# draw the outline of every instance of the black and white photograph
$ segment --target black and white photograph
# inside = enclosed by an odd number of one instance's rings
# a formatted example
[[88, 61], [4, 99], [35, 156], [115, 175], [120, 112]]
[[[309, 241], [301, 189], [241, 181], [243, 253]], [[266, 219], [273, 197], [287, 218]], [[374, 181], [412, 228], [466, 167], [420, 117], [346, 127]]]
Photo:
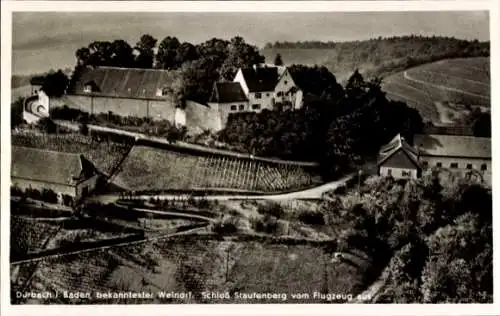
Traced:
[[11, 305], [246, 304], [450, 304], [493, 303], [493, 193], [490, 40], [490, 11], [483, 6], [479, 10], [337, 11], [167, 11], [93, 12], [32, 10], [11, 12], [11, 56], [1, 56], [10, 58], [10, 92], [3, 81], [2, 95], [10, 94], [10, 126], [5, 135], [7, 120], [2, 119], [2, 177], [8, 178], [1, 190], [10, 212], [2, 211], [2, 230], [8, 230], [8, 240], [2, 239], [7, 269]]

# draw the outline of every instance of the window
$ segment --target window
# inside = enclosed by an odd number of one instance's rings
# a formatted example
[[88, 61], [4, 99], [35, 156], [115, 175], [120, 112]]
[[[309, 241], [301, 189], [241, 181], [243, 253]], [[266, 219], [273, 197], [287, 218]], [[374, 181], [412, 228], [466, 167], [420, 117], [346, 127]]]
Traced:
[[458, 163], [451, 163], [450, 166], [450, 168], [458, 168]]
[[387, 175], [390, 176], [392, 175], [392, 169], [388, 169], [387, 171]]
[[289, 83], [287, 82], [289, 81], [285, 80], [284, 83], [286, 85]]
[[260, 104], [253, 104], [252, 107], [253, 110], [259, 110], [260, 108]]
[[239, 105], [239, 110], [242, 111], [244, 110], [244, 105]]
[[89, 84], [88, 84], [84, 86], [84, 92], [89, 93], [93, 92], [92, 91], [92, 86]]
[[403, 171], [402, 172], [401, 171], [402, 177], [409, 177], [410, 176], [410, 172], [408, 171]]
[[428, 162], [427, 161], [423, 161], [422, 164], [423, 167], [426, 168], [428, 167]]
[[487, 164], [482, 164], [481, 167], [482, 172], [483, 171], [487, 170]]
[[283, 91], [282, 93], [281, 91], [277, 93], [277, 96], [280, 97], [283, 95]]
[[257, 99], [261, 99], [262, 96], [261, 93], [255, 93], [255, 98]]
[[472, 164], [467, 164], [466, 168], [468, 169], [472, 169]]
[[231, 111], [236, 111], [237, 110], [237, 106], [235, 105], [231, 105], [231, 109], [230, 107]]
[[266, 97], [269, 97], [271, 95], [268, 93], [266, 93]]
[[439, 168], [443, 167], [442, 166], [442, 163], [440, 162], [439, 162], [435, 165]]

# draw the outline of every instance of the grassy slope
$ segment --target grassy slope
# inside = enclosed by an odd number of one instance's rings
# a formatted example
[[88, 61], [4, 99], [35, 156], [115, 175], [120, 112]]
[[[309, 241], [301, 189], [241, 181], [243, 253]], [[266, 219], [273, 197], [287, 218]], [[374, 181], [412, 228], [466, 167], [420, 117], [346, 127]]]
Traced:
[[[446, 111], [453, 112], [445, 115], [456, 116], [465, 111], [464, 105], [489, 107], [490, 103], [489, 95], [490, 85], [489, 58], [481, 58], [455, 59], [445, 60], [427, 64], [407, 70], [407, 74], [411, 79], [405, 78], [404, 72], [399, 72], [384, 79], [383, 88], [391, 99], [405, 101], [410, 105], [420, 110], [421, 114], [424, 118], [438, 123], [442, 121], [441, 115], [443, 110], [436, 105], [444, 107]], [[427, 84], [410, 80], [412, 79], [427, 82]]]

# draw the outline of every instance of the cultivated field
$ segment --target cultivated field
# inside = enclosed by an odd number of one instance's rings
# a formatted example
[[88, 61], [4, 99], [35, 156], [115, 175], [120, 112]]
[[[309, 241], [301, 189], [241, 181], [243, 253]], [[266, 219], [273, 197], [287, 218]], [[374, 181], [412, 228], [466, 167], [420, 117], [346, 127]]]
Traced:
[[56, 151], [82, 154], [94, 164], [98, 170], [106, 174], [112, 171], [130, 149], [128, 145], [110, 142], [100, 142], [94, 141], [91, 137], [87, 137], [77, 134], [65, 134], [57, 135], [37, 134], [13, 133], [11, 138], [13, 146], [18, 146], [31, 147]]
[[[219, 302], [232, 303], [299, 302], [318, 303], [322, 301], [306, 300], [293, 300], [291, 293], [310, 293], [324, 291], [341, 294], [358, 292], [362, 289], [363, 275], [369, 262], [355, 255], [350, 262], [332, 262], [332, 257], [319, 247], [302, 245], [298, 246], [263, 244], [252, 242], [242, 242], [190, 240], [180, 242], [171, 240], [118, 248], [93, 253], [69, 256], [48, 260], [41, 263], [35, 273], [28, 288], [39, 291], [48, 290], [88, 291], [94, 294], [97, 291], [118, 291], [151, 292], [155, 294], [159, 291], [192, 292], [192, 299], [161, 299], [156, 294], [153, 300], [114, 299], [104, 301], [95, 299], [79, 301], [60, 297], [51, 301], [55, 303], [88, 303], [92, 304], [115, 303], [127, 304], [136, 303], [212, 303]], [[287, 301], [236, 300], [234, 296], [228, 300], [212, 299], [205, 299], [200, 295], [202, 291], [233, 292], [247, 293], [256, 292], [287, 293]], [[12, 266], [17, 278], [12, 282], [14, 289], [20, 289], [32, 265], [26, 264], [18, 268]]]
[[135, 146], [120, 167], [112, 182], [118, 186], [129, 190], [140, 191], [156, 191], [202, 189], [231, 189], [255, 191], [277, 192], [311, 186], [315, 180], [312, 175], [299, 166], [282, 165], [220, 156], [201, 156], [189, 155], [157, 148], [142, 146]]
[[383, 88], [389, 98], [395, 100], [404, 101], [410, 106], [418, 109], [425, 120], [429, 120], [436, 124], [443, 124], [452, 123], [460, 118], [474, 107], [490, 108], [490, 81], [489, 58], [467, 58], [465, 59], [456, 59], [444, 60], [416, 67], [390, 76], [384, 79]]
[[59, 226], [56, 224], [41, 222], [32, 219], [24, 218], [26, 217], [11, 215], [11, 253], [22, 254], [37, 252], [45, 249], [51, 240], [59, 230]]

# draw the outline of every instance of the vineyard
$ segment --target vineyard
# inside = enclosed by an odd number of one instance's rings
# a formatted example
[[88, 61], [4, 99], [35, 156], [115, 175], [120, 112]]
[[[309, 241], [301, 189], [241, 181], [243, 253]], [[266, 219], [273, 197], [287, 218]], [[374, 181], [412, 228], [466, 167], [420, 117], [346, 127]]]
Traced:
[[394, 100], [406, 102], [410, 106], [418, 109], [424, 119], [437, 123], [450, 123], [468, 112], [472, 106], [490, 107], [490, 83], [489, 58], [470, 58], [468, 59], [458, 59], [444, 60], [410, 69], [406, 71], [395, 74], [384, 79], [383, 88], [389, 98]]
[[92, 138], [77, 134], [62, 134], [56, 135], [38, 134], [12, 133], [12, 146], [20, 146], [37, 148], [56, 151], [82, 154], [93, 163], [98, 170], [105, 174], [109, 174], [123, 158], [130, 149], [130, 145], [111, 142], [101, 142], [93, 140]]
[[[327, 287], [329, 292], [344, 293], [357, 293], [363, 286], [363, 276], [369, 265], [369, 260], [352, 255], [350, 260], [355, 264], [344, 262], [330, 264], [331, 256], [318, 246], [265, 244], [255, 242], [187, 241], [179, 243], [166, 240], [142, 245], [121, 247], [97, 252], [59, 257], [41, 262], [26, 290], [49, 291], [77, 291], [90, 293], [112, 291], [154, 292], [159, 291], [192, 292], [194, 301], [182, 299], [163, 300], [159, 299], [138, 301], [133, 299], [109, 300], [64, 300], [61, 295], [49, 303], [82, 303], [86, 304], [119, 303], [123, 304], [144, 303], [211, 303], [222, 302], [215, 300], [204, 300], [199, 294], [203, 291], [237, 291], [243, 293], [260, 292], [287, 293], [287, 301], [231, 300], [226, 302], [248, 303], [299, 302], [319, 303], [321, 301], [297, 300], [291, 298], [290, 293], [321, 291]], [[31, 268], [31, 264], [22, 264], [12, 282], [12, 289], [19, 289], [25, 281], [26, 271]]]
[[146, 191], [187, 190], [194, 189], [232, 189], [254, 191], [277, 192], [308, 187], [314, 184], [318, 179], [300, 166], [296, 166], [241, 159], [224, 156], [201, 156], [189, 155], [157, 148], [141, 146], [135, 146], [120, 167], [113, 181], [114, 184], [127, 190]]
[[31, 253], [43, 250], [48, 243], [56, 234], [59, 229], [58, 225], [54, 225], [24, 218], [19, 216], [11, 215], [11, 254], [20, 254]]

